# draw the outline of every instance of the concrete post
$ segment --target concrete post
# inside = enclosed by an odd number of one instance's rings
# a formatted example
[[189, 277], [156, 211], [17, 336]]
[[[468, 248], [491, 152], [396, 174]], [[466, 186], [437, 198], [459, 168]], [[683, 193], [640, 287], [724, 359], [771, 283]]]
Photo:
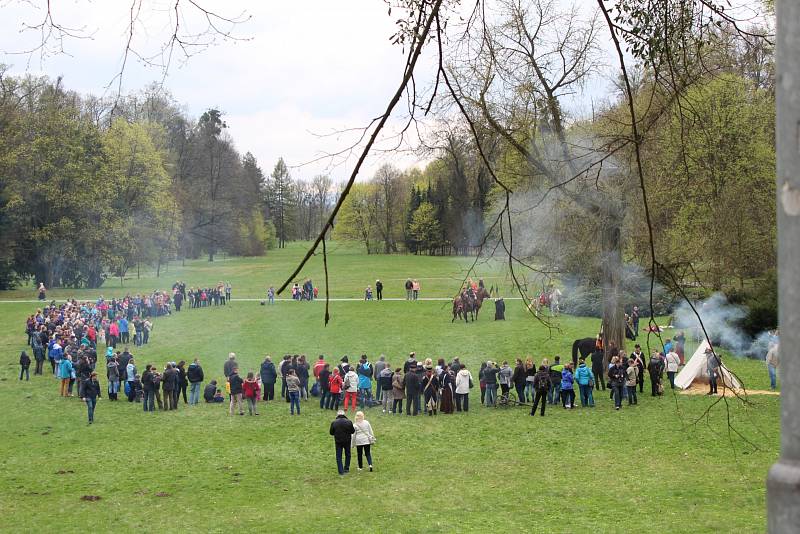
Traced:
[[777, 38], [776, 57], [777, 71], [776, 96], [777, 178], [779, 314], [782, 381], [781, 392], [781, 457], [770, 469], [767, 481], [768, 529], [771, 534], [796, 533], [800, 531], [800, 0], [777, 0]]

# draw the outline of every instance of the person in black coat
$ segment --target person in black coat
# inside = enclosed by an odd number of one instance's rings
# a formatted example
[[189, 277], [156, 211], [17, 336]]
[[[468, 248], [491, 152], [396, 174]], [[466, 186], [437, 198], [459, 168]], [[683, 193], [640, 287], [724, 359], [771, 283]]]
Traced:
[[495, 300], [495, 320], [504, 320], [505, 304], [503, 298], [499, 298]]
[[417, 367], [416, 364], [412, 364], [409, 369], [409, 372], [404, 375], [403, 381], [406, 391], [407, 402], [406, 409], [406, 415], [411, 415], [411, 406], [413, 401], [413, 415], [415, 416], [419, 414], [420, 410], [420, 400], [419, 396], [421, 391], [421, 380], [419, 376], [416, 372]]
[[88, 379], [82, 381], [79, 390], [79, 395], [82, 400], [86, 402], [88, 413], [88, 423], [89, 425], [93, 424], [95, 407], [97, 400], [101, 395], [101, 391], [96, 372], [92, 372]]
[[375, 285], [376, 293], [376, 297], [378, 301], [382, 300], [382, 295], [383, 285], [381, 281], [380, 280], [376, 280]]
[[[334, 438], [336, 453], [336, 457], [337, 467], [339, 475], [343, 475], [349, 472], [349, 468], [351, 459], [351, 444], [352, 436], [355, 432], [354, 424], [346, 416], [344, 410], [339, 410], [336, 419], [331, 423], [329, 433]], [[345, 457], [344, 466], [342, 462], [342, 452]]]
[[604, 354], [602, 350], [595, 350], [591, 355], [591, 361], [592, 373], [594, 374], [598, 390], [606, 390], [605, 381], [604, 358]]
[[204, 388], [203, 396], [204, 400], [208, 403], [212, 402], [216, 393], [217, 387], [217, 380], [211, 380], [209, 384]]
[[146, 412], [151, 412], [155, 411], [155, 391], [157, 387], [154, 382], [153, 379], [152, 365], [148, 364], [145, 369], [144, 373], [142, 374], [141, 379], [143, 390], [143, 410]]
[[188, 381], [186, 372], [185, 368], [186, 362], [182, 359], [178, 364], [177, 368], [178, 378], [178, 389], [175, 394], [176, 398], [176, 404], [180, 397], [181, 392], [184, 402], [184, 404], [188, 404], [187, 399], [186, 393], [188, 385]]
[[277, 372], [274, 364], [269, 356], [266, 356], [264, 361], [262, 362], [260, 370], [260, 375], [263, 391], [263, 401], [269, 401], [274, 400], [274, 389], [277, 378]]
[[24, 373], [26, 376], [26, 380], [29, 381], [30, 377], [29, 373], [29, 369], [31, 362], [31, 360], [26, 351], [22, 351], [20, 355], [19, 362], [21, 368], [20, 373], [19, 380], [22, 380]]
[[195, 358], [192, 364], [189, 365], [186, 372], [186, 378], [190, 385], [190, 393], [189, 398], [190, 404], [195, 405], [199, 402], [201, 385], [204, 379], [204, 373], [199, 361], [199, 359]]
[[533, 386], [534, 388], [534, 395], [533, 404], [530, 415], [534, 417], [539, 402], [541, 402], [540, 416], [544, 416], [545, 410], [547, 394], [551, 388], [551, 379], [549, 371], [547, 367], [542, 364], [534, 376]]
[[173, 410], [177, 408], [177, 399], [175, 393], [178, 388], [178, 374], [171, 364], [167, 364], [162, 376], [161, 380], [164, 399], [165, 410]]

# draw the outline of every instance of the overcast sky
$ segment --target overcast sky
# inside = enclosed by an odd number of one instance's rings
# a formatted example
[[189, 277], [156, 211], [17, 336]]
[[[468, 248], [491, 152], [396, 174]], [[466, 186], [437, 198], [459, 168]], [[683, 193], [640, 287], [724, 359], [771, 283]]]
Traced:
[[[404, 59], [401, 48], [388, 41], [396, 28], [383, 0], [318, 0], [283, 2], [228, 0], [200, 3], [230, 18], [244, 13], [248, 20], [234, 28], [233, 33], [246, 41], [219, 40], [216, 45], [191, 58], [185, 65], [173, 64], [164, 83], [176, 100], [186, 105], [191, 116], [197, 116], [211, 106], [222, 110], [238, 149], [254, 153], [267, 174], [281, 155], [293, 166], [348, 146], [349, 136], [318, 137], [335, 131], [363, 126], [382, 111], [401, 78]], [[44, 1], [0, 0], [0, 62], [12, 66], [12, 74], [31, 72], [63, 77], [67, 87], [85, 93], [116, 95], [117, 86], [107, 87], [119, 70], [125, 45], [131, 0], [63, 0], [53, 3], [53, 20], [92, 38], [64, 40], [65, 54], [11, 54], [30, 49], [42, 39], [35, 30], [20, 31], [45, 19]], [[154, 54], [170, 34], [174, 19], [169, 8], [174, 1], [144, 0], [133, 45], [141, 54]], [[135, 91], [163, 76], [158, 68], [146, 68], [131, 58], [123, 76], [123, 91]], [[342, 180], [352, 170], [353, 158], [328, 170], [329, 160], [291, 170], [295, 177], [307, 178], [327, 170], [335, 180]], [[374, 157], [364, 178], [382, 161], [388, 159], [405, 168], [419, 160], [408, 154]], [[190, 31], [198, 32], [206, 26], [195, 16], [184, 21]]]

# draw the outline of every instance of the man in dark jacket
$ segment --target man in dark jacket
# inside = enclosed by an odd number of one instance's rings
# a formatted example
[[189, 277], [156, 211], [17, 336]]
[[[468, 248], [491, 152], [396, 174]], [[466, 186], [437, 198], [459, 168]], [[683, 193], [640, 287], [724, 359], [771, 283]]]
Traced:
[[175, 410], [177, 407], [175, 392], [178, 388], [178, 372], [168, 363], [162, 376], [162, 387], [164, 398], [165, 410]]
[[662, 379], [665, 365], [660, 353], [654, 352], [648, 365], [648, 370], [651, 383], [651, 396], [656, 396], [660, 394], [658, 390]]
[[529, 415], [534, 416], [540, 401], [541, 403], [540, 416], [544, 416], [545, 412], [546, 398], [551, 386], [551, 381], [549, 369], [542, 365], [534, 376], [533, 385], [535, 392], [532, 409]]
[[375, 286], [376, 292], [376, 297], [378, 301], [382, 300], [382, 295], [383, 285], [381, 281], [380, 280], [376, 280]]
[[243, 388], [243, 379], [238, 375], [239, 368], [234, 368], [232, 373], [229, 377], [230, 391], [230, 415], [234, 415], [234, 408], [238, 403], [239, 415], [244, 415], [242, 400]]
[[[356, 432], [353, 424], [346, 416], [344, 410], [339, 410], [336, 419], [330, 424], [330, 435], [334, 437], [336, 452], [336, 457], [338, 472], [341, 475], [348, 473], [351, 459], [351, 443], [352, 435]], [[344, 451], [345, 461], [343, 466], [342, 459], [342, 454]]]
[[211, 380], [209, 384], [204, 388], [203, 396], [204, 400], [208, 403], [212, 402], [216, 393], [217, 387], [217, 380]]
[[602, 350], [596, 349], [591, 355], [591, 365], [593, 374], [597, 383], [597, 390], [605, 390], [605, 379], [604, 358], [604, 354]]
[[143, 410], [146, 412], [151, 411], [149, 412], [155, 411], [155, 392], [156, 386], [154, 385], [153, 378], [152, 367], [149, 363], [145, 369], [144, 373], [142, 375], [141, 380], [143, 388]]
[[270, 401], [274, 399], [274, 388], [277, 378], [277, 373], [274, 365], [269, 356], [266, 356], [264, 361], [262, 362], [260, 370], [260, 377], [262, 382], [263, 392], [263, 401]]
[[100, 397], [101, 391], [96, 372], [91, 372], [90, 377], [82, 381], [79, 388], [79, 397], [86, 402], [88, 411], [88, 422], [89, 426], [93, 423], [95, 406], [98, 398]]
[[495, 299], [495, 320], [503, 320], [506, 318], [504, 317], [505, 307], [504, 300], [501, 298]]
[[413, 416], [419, 415], [420, 409], [421, 379], [417, 373], [417, 368], [416, 364], [412, 364], [409, 369], [409, 372], [404, 375], [403, 380], [405, 387], [407, 400], [406, 411], [406, 415], [411, 415], [411, 406], [413, 402]]
[[199, 403], [201, 384], [204, 379], [204, 373], [199, 361], [199, 359], [195, 358], [192, 364], [189, 364], [186, 375], [190, 385], [189, 405], [195, 405]]
[[26, 379], [28, 382], [30, 378], [29, 369], [31, 362], [31, 360], [26, 351], [22, 351], [19, 358], [20, 370], [19, 380], [23, 380], [23, 373], [26, 377]]

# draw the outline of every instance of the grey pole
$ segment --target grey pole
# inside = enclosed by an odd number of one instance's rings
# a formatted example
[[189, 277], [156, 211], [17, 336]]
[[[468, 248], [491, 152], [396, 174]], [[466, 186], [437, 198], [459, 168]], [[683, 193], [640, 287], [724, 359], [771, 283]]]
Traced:
[[782, 380], [781, 395], [781, 456], [770, 470], [767, 481], [768, 530], [773, 534], [796, 533], [800, 531], [800, 351], [800, 259], [800, 0], [778, 0], [777, 5], [777, 35], [776, 58], [777, 69], [776, 100], [777, 191], [779, 315]]

